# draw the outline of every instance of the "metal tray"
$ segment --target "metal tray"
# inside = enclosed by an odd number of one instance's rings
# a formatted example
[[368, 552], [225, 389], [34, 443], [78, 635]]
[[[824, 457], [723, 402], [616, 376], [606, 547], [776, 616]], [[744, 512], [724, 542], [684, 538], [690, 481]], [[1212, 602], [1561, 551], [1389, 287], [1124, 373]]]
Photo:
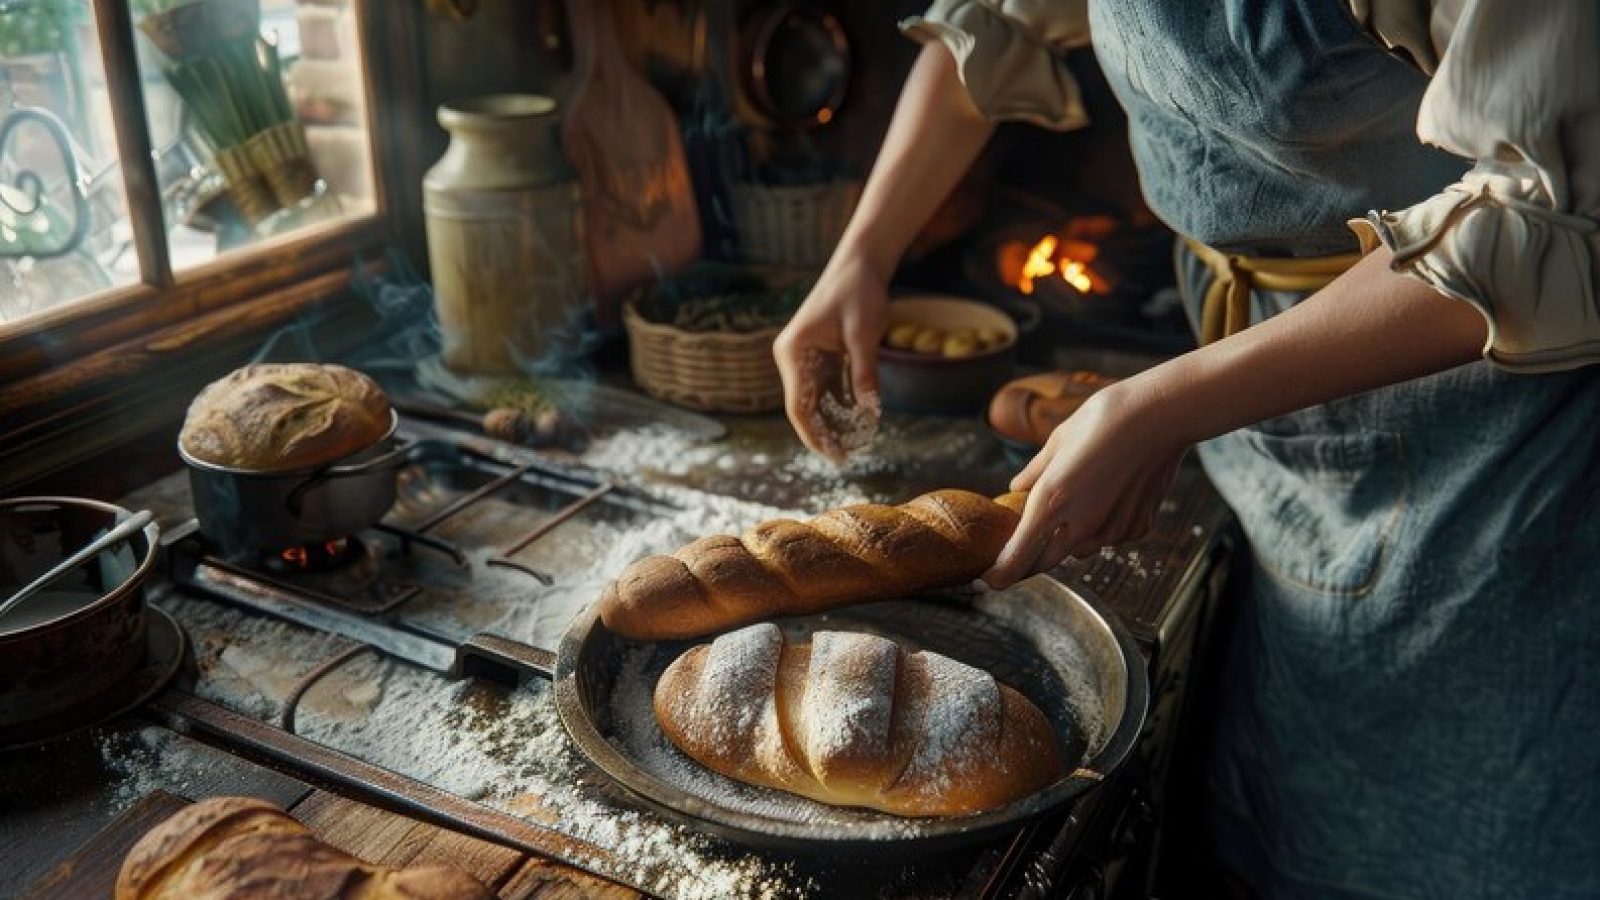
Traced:
[[1073, 773], [1043, 790], [993, 810], [960, 817], [906, 818], [868, 809], [830, 806], [783, 792], [742, 784], [697, 766], [669, 744], [654, 721], [650, 697], [661, 671], [694, 642], [634, 643], [606, 630], [592, 607], [575, 620], [564, 637], [556, 658], [555, 697], [562, 722], [583, 753], [607, 774], [672, 817], [738, 841], [794, 848], [815, 848], [819, 843], [926, 851], [936, 846], [970, 843], [1057, 808], [1092, 789], [1127, 756], [1137, 741], [1149, 700], [1143, 660], [1130, 634], [1087, 595], [1043, 575], [1001, 592], [945, 593], [861, 605], [814, 615], [776, 620], [788, 636], [802, 638], [817, 630], [858, 630], [881, 634], [911, 649], [929, 649], [988, 671], [1032, 700], [1053, 724]]

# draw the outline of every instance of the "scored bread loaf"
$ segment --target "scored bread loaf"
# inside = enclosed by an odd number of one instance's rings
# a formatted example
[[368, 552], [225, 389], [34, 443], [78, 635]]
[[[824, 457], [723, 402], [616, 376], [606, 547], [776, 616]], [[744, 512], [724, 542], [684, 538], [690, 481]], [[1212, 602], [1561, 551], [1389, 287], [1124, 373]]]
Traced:
[[367, 374], [334, 364], [287, 363], [246, 365], [204, 388], [190, 404], [179, 438], [181, 447], [193, 458], [218, 465], [262, 471], [281, 471], [327, 464], [364, 450], [386, 436], [392, 424], [391, 405], [379, 386]]
[[1021, 377], [1003, 385], [991, 399], [988, 411], [988, 423], [1001, 435], [1025, 444], [1044, 445], [1052, 431], [1074, 413], [1095, 393], [1120, 379], [1086, 370], [1048, 372]]
[[219, 797], [200, 801], [177, 812], [143, 836], [125, 858], [115, 886], [114, 900], [493, 900], [494, 894], [468, 874], [447, 866], [396, 869], [368, 864], [318, 840], [302, 823], [267, 801], [245, 797]]
[[852, 603], [883, 599], [970, 582], [991, 567], [1017, 525], [1026, 495], [1017, 491], [994, 499], [961, 490], [940, 490], [899, 505], [860, 504], [832, 510], [805, 522], [783, 519], [760, 523], [739, 537], [724, 535], [702, 538], [668, 555], [651, 556], [634, 562], [604, 588], [596, 606], [601, 621], [613, 632], [638, 640], [689, 639], [769, 617], [813, 612]]
[[1020, 693], [983, 671], [929, 651], [908, 652], [884, 637], [854, 632], [816, 632], [809, 643], [789, 643], [774, 624], [762, 623], [722, 635], [710, 644], [693, 647], [669, 665], [656, 685], [653, 706], [665, 736], [693, 759], [730, 778], [794, 793], [829, 804], [868, 807], [903, 816], [960, 815], [998, 807], [1050, 785], [1066, 772], [1056, 735], [1043, 713]]

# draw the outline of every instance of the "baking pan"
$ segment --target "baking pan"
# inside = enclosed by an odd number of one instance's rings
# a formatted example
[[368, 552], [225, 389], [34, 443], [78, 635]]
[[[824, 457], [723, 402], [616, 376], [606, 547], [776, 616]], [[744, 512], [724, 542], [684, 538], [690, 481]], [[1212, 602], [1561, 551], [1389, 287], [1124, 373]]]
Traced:
[[561, 721], [582, 752], [608, 775], [673, 818], [738, 841], [794, 849], [833, 845], [841, 849], [879, 848], [878, 852], [915, 851], [981, 840], [1057, 808], [1091, 790], [1125, 759], [1136, 743], [1148, 703], [1148, 686], [1141, 656], [1130, 635], [1086, 593], [1038, 575], [1003, 592], [946, 592], [776, 620], [790, 639], [803, 639], [816, 630], [857, 630], [883, 635], [912, 650], [929, 649], [988, 671], [1035, 702], [1052, 723], [1072, 772], [1049, 787], [996, 809], [959, 817], [908, 818], [868, 809], [826, 805], [780, 791], [743, 784], [705, 769], [671, 746], [656, 724], [650, 699], [657, 679], [670, 662], [699, 641], [636, 643], [608, 631], [591, 607], [570, 625], [555, 656], [554, 693]]

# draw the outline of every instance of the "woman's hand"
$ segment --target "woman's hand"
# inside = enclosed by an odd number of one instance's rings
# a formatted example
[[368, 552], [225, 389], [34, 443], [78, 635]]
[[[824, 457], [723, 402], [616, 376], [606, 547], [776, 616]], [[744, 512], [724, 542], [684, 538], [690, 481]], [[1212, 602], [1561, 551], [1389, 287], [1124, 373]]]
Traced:
[[774, 353], [784, 387], [786, 414], [806, 447], [839, 462], [875, 430], [878, 415], [876, 362], [877, 346], [887, 327], [887, 276], [845, 253], [832, 259], [795, 316], [775, 340]]
[[1021, 523], [984, 579], [994, 589], [1003, 589], [1033, 574], [1050, 569], [1070, 555], [1077, 556], [1145, 535], [1190, 444], [1149, 410], [1152, 405], [1141, 400], [1138, 391], [1114, 385], [1099, 392], [1052, 432], [1047, 444], [1011, 482], [1011, 489], [1029, 491]]
[[775, 355], [783, 382], [787, 415], [806, 447], [838, 461], [872, 437], [877, 425], [876, 347], [887, 326], [887, 286], [896, 266], [912, 241], [975, 160], [994, 129], [967, 95], [951, 52], [936, 40], [925, 45], [913, 66], [859, 202], [830, 261], [799, 312], [778, 338]]

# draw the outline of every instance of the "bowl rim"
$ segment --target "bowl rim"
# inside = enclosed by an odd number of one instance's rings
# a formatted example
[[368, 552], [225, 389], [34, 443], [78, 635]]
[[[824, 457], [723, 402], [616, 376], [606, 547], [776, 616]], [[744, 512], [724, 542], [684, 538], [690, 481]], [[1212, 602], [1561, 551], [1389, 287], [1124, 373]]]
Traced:
[[[130, 575], [115, 587], [99, 596], [94, 600], [60, 616], [14, 630], [0, 630], [0, 644], [18, 640], [30, 640], [45, 632], [74, 625], [104, 609], [122, 602], [131, 594], [140, 590], [156, 564], [159, 549], [160, 527], [153, 521], [137, 534], [145, 542], [138, 565]], [[86, 498], [60, 496], [30, 496], [0, 499], [0, 509], [40, 505], [88, 507], [109, 513], [115, 517], [130, 515], [130, 510], [115, 504]], [[131, 534], [127, 540], [131, 542], [135, 536]]]

